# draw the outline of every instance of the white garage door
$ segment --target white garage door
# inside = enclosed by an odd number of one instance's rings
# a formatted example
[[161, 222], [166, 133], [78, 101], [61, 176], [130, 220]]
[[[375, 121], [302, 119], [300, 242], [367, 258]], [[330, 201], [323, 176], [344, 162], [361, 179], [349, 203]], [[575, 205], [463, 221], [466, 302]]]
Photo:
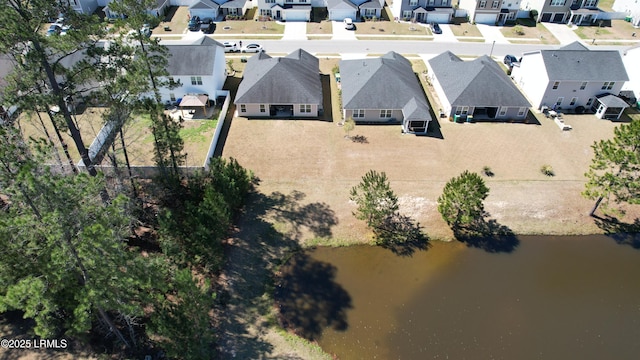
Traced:
[[428, 23], [432, 22], [441, 23], [449, 23], [450, 19], [450, 15], [447, 13], [427, 13], [427, 18], [426, 22]]
[[356, 16], [356, 12], [355, 10], [345, 9], [336, 9], [338, 10], [333, 10], [329, 11], [329, 19], [333, 21], [342, 21], [346, 18], [350, 18], [355, 20]]
[[283, 20], [290, 21], [309, 21], [310, 19], [310, 11], [308, 10], [293, 10], [289, 9], [284, 12]]
[[495, 23], [497, 19], [497, 15], [495, 14], [476, 14], [475, 21], [475, 22], [480, 24], [495, 25]]
[[173, 6], [189, 6], [196, 2], [192, 0], [170, 0], [170, 5]]
[[214, 10], [212, 9], [192, 9], [191, 11], [190, 9], [190, 14], [192, 17], [195, 16], [199, 16], [201, 19], [206, 18], [210, 18], [214, 19], [216, 18], [216, 14]]

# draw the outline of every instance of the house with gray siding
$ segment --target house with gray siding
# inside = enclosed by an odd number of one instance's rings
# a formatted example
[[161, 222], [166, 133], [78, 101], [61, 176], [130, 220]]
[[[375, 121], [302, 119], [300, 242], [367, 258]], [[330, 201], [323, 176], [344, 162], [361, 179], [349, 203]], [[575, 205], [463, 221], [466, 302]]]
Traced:
[[394, 52], [390, 52], [380, 57], [351, 60], [343, 60], [339, 63], [341, 83], [343, 111], [344, 119], [351, 118], [357, 123], [387, 124], [392, 123], [400, 123], [404, 133], [426, 134], [429, 123], [432, 119], [428, 102], [425, 97], [423, 89], [415, 75], [410, 62], [402, 56]]
[[557, 110], [577, 112], [591, 111], [597, 112], [601, 104], [598, 97], [604, 94], [618, 95], [625, 82], [629, 80], [620, 52], [615, 50], [590, 50], [578, 41], [556, 50], [542, 50], [524, 53], [519, 67], [514, 67], [511, 76], [520, 87], [530, 100], [535, 108], [540, 109], [544, 107]]
[[258, 0], [257, 5], [259, 15], [265, 18], [274, 20], [293, 21], [310, 21], [311, 7], [311, 0]]
[[447, 51], [427, 61], [428, 72], [430, 79], [442, 106], [441, 112], [455, 120], [466, 121], [486, 120], [491, 121], [525, 120], [531, 105], [499, 65], [492, 59], [485, 55], [470, 61], [464, 61], [449, 51]]
[[299, 49], [286, 56], [273, 58], [262, 51], [248, 59], [242, 79], [236, 95], [235, 102], [239, 116], [246, 117], [291, 118], [314, 118], [319, 116], [323, 109], [323, 97], [318, 58], [301, 49]]
[[221, 20], [228, 16], [244, 16], [247, 10], [252, 7], [251, 1], [243, 0], [200, 0], [198, 1], [194, 1], [189, 7], [189, 13], [191, 17], [198, 16], [201, 18], [209, 18]]
[[453, 0], [394, 0], [390, 7], [394, 17], [399, 20], [412, 21], [423, 23], [428, 23], [432, 22], [441, 23], [449, 23], [454, 13], [453, 4], [452, 5]]
[[523, 9], [526, 10], [536, 10], [538, 14], [537, 22], [570, 23], [580, 25], [588, 25], [592, 24], [597, 20], [600, 13], [598, 9], [598, 0], [527, 0]]
[[474, 23], [492, 25], [502, 25], [507, 21], [516, 19], [520, 4], [520, 0], [459, 0], [459, 8], [467, 10], [469, 18], [469, 22]]

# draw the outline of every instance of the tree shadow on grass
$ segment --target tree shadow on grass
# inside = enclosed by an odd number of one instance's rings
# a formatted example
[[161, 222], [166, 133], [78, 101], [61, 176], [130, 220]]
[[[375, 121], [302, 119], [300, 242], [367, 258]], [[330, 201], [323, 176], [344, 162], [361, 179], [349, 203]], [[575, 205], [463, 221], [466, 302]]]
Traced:
[[422, 251], [427, 250], [430, 246], [429, 239], [423, 232], [419, 223], [415, 223], [410, 217], [396, 213], [385, 221], [382, 227], [374, 230], [377, 244], [384, 248], [388, 249], [398, 256], [411, 256], [418, 250]]
[[454, 237], [458, 240], [464, 243], [469, 247], [473, 247], [481, 249], [490, 253], [510, 253], [514, 251], [519, 244], [519, 240], [511, 229], [498, 223], [495, 219], [487, 219], [488, 215], [486, 212], [484, 216], [468, 226], [462, 227], [453, 227]]
[[279, 322], [282, 327], [306, 339], [313, 341], [320, 337], [325, 328], [332, 328], [339, 331], [343, 331], [347, 329], [346, 311], [352, 307], [351, 298], [347, 292], [334, 281], [337, 269], [331, 264], [315, 260], [303, 252], [294, 256], [284, 270], [277, 284], [274, 296], [279, 310]]
[[[216, 329], [218, 354], [217, 359], [267, 359], [276, 357], [273, 346], [263, 336], [273, 324], [275, 283], [274, 275], [290, 254], [300, 252], [299, 241], [303, 232], [300, 228], [306, 227], [317, 236], [330, 236], [332, 226], [338, 223], [334, 213], [325, 203], [300, 204], [306, 194], [295, 190], [287, 195], [276, 192], [268, 195], [255, 191], [248, 195], [245, 207], [231, 236], [226, 247], [226, 261], [217, 290], [217, 311], [218, 315]], [[308, 259], [306, 271], [316, 271], [324, 277], [331, 273], [324, 264], [316, 264]], [[317, 297], [313, 303], [320, 309], [335, 309], [331, 298]], [[298, 312], [298, 323], [317, 324], [313, 313]], [[276, 229], [270, 221], [287, 222], [291, 228], [286, 234]], [[334, 295], [341, 293], [336, 285], [332, 285], [325, 280], [317, 279], [322, 286], [333, 291]], [[339, 318], [343, 315], [337, 310], [331, 324], [343, 322], [346, 327], [346, 320]], [[284, 300], [293, 301], [300, 295], [299, 291]], [[316, 326], [302, 333], [313, 333], [318, 331]], [[308, 274], [310, 278], [316, 279], [318, 275]], [[304, 316], [312, 317], [305, 320]]]
[[607, 236], [613, 239], [619, 244], [632, 246], [635, 249], [640, 249], [640, 218], [636, 218], [632, 223], [621, 222], [618, 218], [607, 216], [602, 217], [595, 215], [593, 215], [596, 224], [600, 229], [604, 231]]

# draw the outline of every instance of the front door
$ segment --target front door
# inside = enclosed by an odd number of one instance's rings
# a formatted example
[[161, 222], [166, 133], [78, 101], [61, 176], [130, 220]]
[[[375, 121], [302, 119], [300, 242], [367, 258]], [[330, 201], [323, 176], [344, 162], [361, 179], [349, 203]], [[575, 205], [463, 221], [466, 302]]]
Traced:
[[281, 17], [281, 12], [280, 10], [276, 10], [276, 14], [275, 18], [278, 19], [282, 18]]

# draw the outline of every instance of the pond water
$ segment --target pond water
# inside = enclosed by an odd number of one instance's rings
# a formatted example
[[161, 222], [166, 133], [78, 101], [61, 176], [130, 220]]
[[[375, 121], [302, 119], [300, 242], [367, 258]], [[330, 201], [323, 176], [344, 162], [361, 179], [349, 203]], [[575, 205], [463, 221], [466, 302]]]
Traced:
[[281, 298], [281, 311], [285, 322], [303, 336], [316, 340], [325, 351], [343, 359], [640, 359], [640, 250], [620, 244], [605, 236], [582, 236], [578, 237], [520, 237], [518, 246], [512, 253], [490, 253], [458, 243], [433, 243], [429, 250], [416, 252], [411, 256], [402, 257], [382, 248], [363, 246], [340, 248], [320, 248], [302, 255], [292, 261], [276, 296]]

